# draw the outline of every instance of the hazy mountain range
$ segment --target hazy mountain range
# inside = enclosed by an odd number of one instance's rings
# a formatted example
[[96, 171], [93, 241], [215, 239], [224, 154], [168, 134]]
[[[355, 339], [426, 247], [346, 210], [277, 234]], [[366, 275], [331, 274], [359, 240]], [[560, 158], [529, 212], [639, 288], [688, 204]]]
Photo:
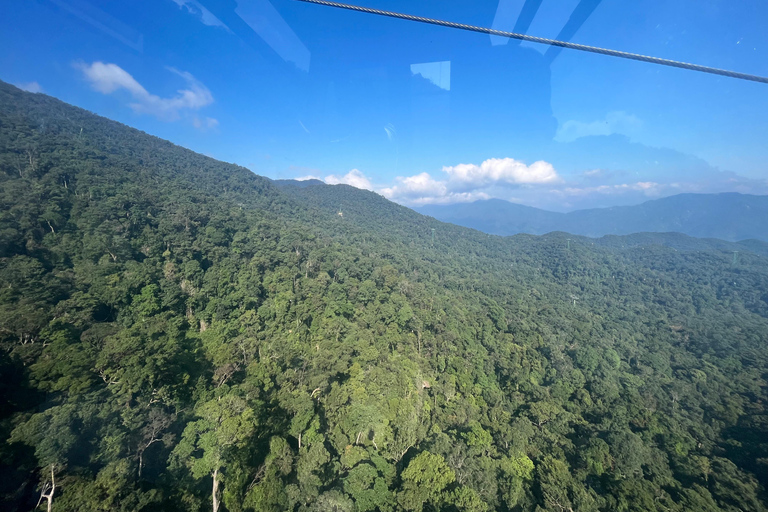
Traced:
[[442, 221], [476, 229], [490, 234], [509, 235], [521, 233], [542, 234], [554, 231], [560, 231], [592, 237], [648, 232], [677, 232], [696, 237], [715, 238], [732, 241], [751, 239], [768, 240], [768, 196], [751, 195], [735, 193], [714, 194], [682, 194], [650, 201], [637, 205], [579, 210], [567, 213], [558, 213], [496, 199], [478, 201], [471, 203], [444, 205], [428, 205], [413, 209]]

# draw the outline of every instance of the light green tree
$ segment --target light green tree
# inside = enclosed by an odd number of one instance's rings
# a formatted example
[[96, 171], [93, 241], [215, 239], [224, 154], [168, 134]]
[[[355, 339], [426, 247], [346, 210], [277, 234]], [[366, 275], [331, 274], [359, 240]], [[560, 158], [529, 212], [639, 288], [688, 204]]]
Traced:
[[455, 473], [448, 466], [442, 456], [425, 451], [412, 459], [405, 470], [401, 473], [402, 485], [402, 490], [398, 496], [399, 503], [405, 510], [421, 512], [425, 503], [438, 504], [444, 499], [443, 492], [448, 485], [455, 481]]
[[191, 422], [185, 428], [180, 442], [172, 453], [172, 458], [189, 468], [194, 478], [199, 479], [208, 475], [212, 476], [212, 511], [217, 512], [219, 507], [219, 486], [221, 482], [221, 474], [225, 467], [231, 450], [244, 445], [255, 430], [255, 413], [242, 398], [230, 393], [203, 403], [196, 408], [196, 413], [199, 419]]

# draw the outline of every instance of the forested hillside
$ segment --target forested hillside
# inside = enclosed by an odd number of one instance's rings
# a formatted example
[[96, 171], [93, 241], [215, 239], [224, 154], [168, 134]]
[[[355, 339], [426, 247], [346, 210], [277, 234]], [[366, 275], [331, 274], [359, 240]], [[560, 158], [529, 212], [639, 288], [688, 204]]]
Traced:
[[39, 94], [32, 95], [0, 82], [0, 437], [2, 509], [28, 510], [51, 503], [54, 511], [109, 510], [218, 511], [764, 511], [768, 481], [768, 347], [768, 258], [754, 250], [681, 238], [671, 241], [619, 237], [598, 241], [563, 234], [501, 238], [438, 222], [370, 193], [343, 186], [280, 187], [237, 166], [221, 163]]

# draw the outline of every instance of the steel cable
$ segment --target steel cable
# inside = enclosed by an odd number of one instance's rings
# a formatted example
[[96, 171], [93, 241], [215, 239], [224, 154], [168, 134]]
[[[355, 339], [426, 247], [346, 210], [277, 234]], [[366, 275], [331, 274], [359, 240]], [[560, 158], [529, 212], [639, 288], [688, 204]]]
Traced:
[[412, 15], [336, 2], [327, 0], [297, 0], [303, 2], [385, 16], [441, 26], [505, 37], [582, 51], [651, 63], [707, 73], [756, 82], [768, 83], [768, 77], [766, 77], [716, 68], [655, 57], [568, 42], [516, 33], [459, 23]]

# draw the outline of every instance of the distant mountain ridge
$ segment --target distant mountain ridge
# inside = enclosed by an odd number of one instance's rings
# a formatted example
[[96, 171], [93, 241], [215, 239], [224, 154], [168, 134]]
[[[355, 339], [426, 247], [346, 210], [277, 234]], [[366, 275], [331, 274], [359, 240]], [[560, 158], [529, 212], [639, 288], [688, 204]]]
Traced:
[[733, 193], [714, 194], [681, 194], [646, 202], [638, 205], [580, 210], [567, 213], [552, 212], [496, 199], [449, 205], [430, 205], [414, 208], [418, 212], [440, 220], [475, 229], [491, 234], [507, 236], [520, 233], [543, 234], [554, 231], [562, 231], [583, 236], [598, 237], [609, 235], [622, 235], [644, 232], [677, 232], [700, 238], [714, 238], [731, 241], [751, 239], [768, 240], [768, 196]]
[[[450, 238], [453, 245], [459, 245], [467, 240], [469, 233], [456, 223], [435, 222], [429, 216], [419, 215], [411, 209], [389, 201], [376, 193], [346, 185], [329, 185], [319, 180], [286, 180], [271, 181], [281, 191], [328, 214], [336, 216], [339, 211], [343, 212], [345, 218], [354, 219], [354, 223], [369, 230], [376, 229], [392, 233], [403, 230], [400, 221], [407, 222], [407, 230], [417, 229], [428, 233], [432, 227], [436, 228], [439, 238]], [[675, 232], [639, 232], [626, 235], [606, 235], [599, 237], [588, 237], [558, 230], [545, 232], [543, 236], [520, 233], [510, 237], [518, 243], [526, 244], [535, 239], [555, 240], [566, 246], [568, 240], [575, 245], [603, 247], [619, 251], [663, 246], [682, 252], [741, 252], [768, 256], [768, 241], [749, 239], [735, 242], [709, 237], [695, 237]], [[535, 208], [507, 203], [522, 210]], [[397, 222], [381, 222], [382, 217], [399, 220]], [[545, 213], [562, 214], [537, 210]]]

